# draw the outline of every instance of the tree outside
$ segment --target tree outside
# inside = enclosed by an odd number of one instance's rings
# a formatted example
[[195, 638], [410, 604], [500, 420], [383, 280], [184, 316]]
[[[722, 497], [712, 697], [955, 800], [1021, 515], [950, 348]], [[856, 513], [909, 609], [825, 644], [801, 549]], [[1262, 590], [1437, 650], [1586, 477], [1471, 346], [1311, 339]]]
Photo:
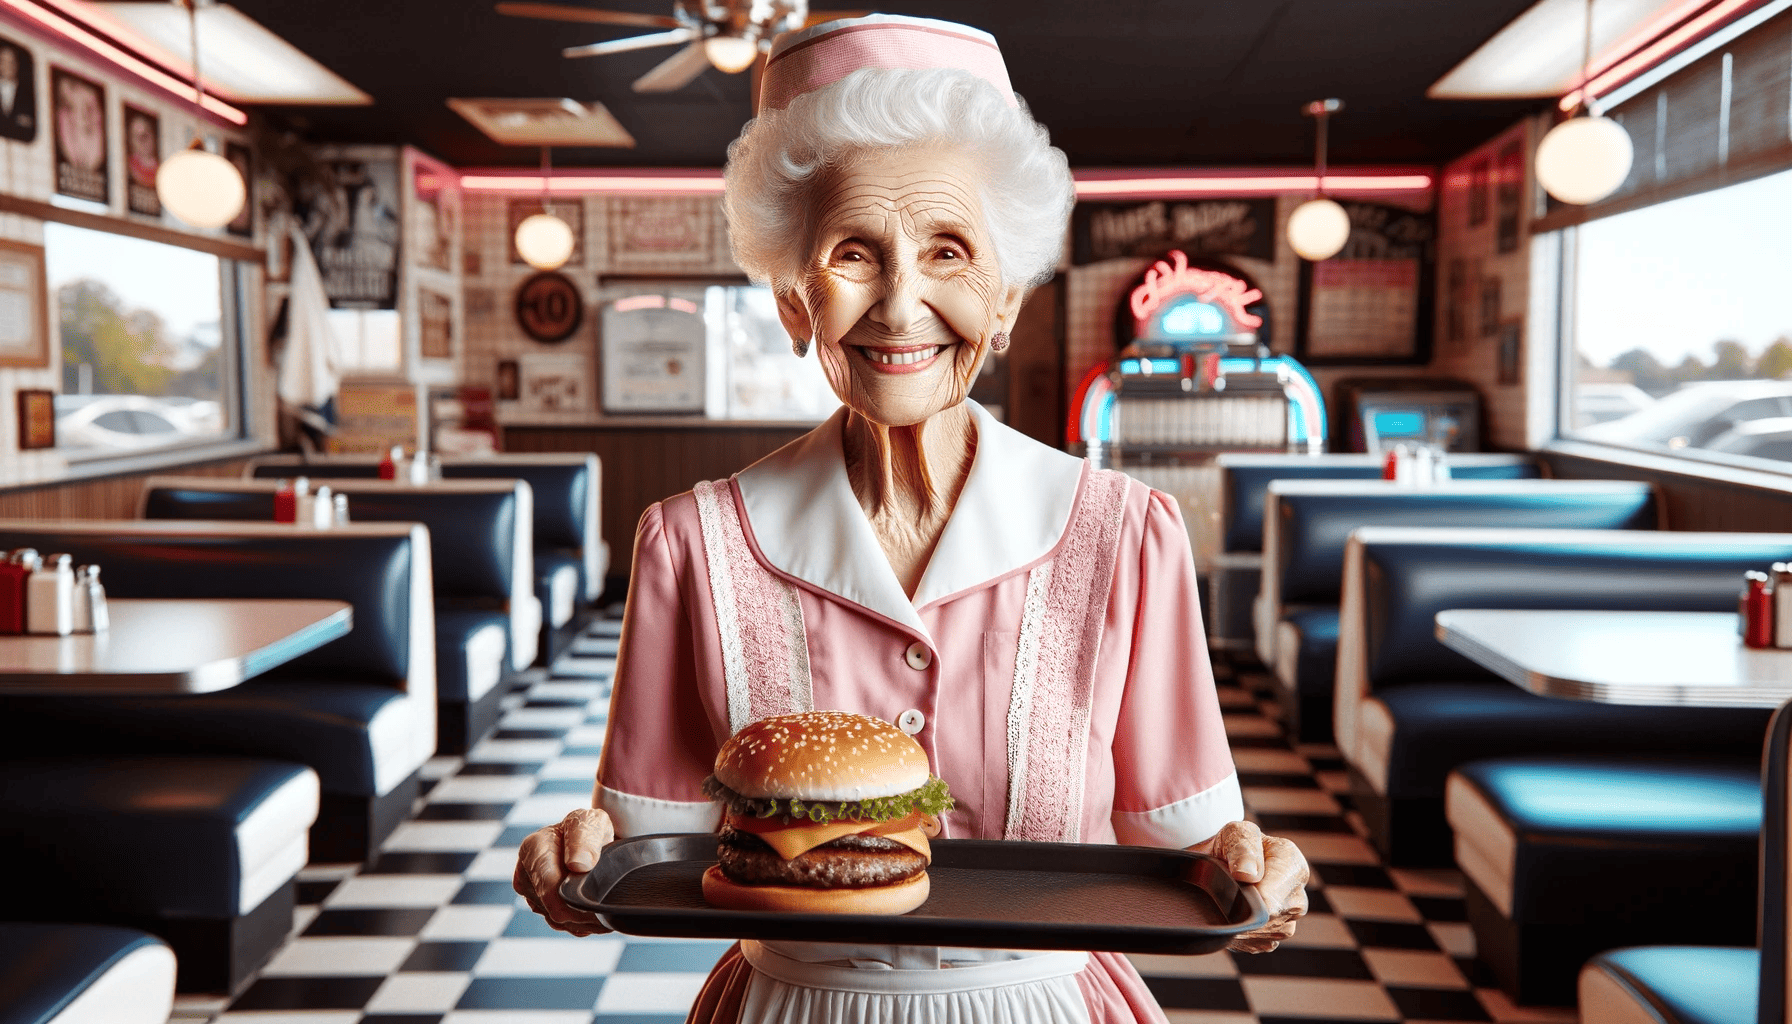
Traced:
[[1792, 337], [1781, 336], [1769, 344], [1757, 356], [1736, 340], [1719, 340], [1713, 344], [1708, 362], [1691, 353], [1676, 366], [1665, 366], [1648, 350], [1637, 348], [1624, 352], [1612, 360], [1605, 377], [1626, 381], [1658, 398], [1686, 384], [1702, 381], [1733, 380], [1784, 379], [1792, 377]]
[[82, 366], [90, 367], [89, 387], [93, 393], [174, 396], [215, 399], [221, 394], [219, 345], [206, 346], [193, 339], [174, 339], [160, 316], [151, 310], [129, 308], [105, 283], [83, 278], [58, 289], [64, 394], [73, 394], [82, 391]]

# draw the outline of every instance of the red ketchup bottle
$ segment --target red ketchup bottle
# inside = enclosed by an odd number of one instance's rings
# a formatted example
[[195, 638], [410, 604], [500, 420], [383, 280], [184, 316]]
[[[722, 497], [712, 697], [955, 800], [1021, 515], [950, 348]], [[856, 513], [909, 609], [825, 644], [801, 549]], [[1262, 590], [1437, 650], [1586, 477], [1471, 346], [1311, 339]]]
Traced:
[[1398, 480], [1399, 451], [1395, 448], [1389, 447], [1384, 453], [1382, 468], [1382, 479], [1388, 481]]
[[389, 450], [383, 455], [378, 467], [378, 477], [382, 480], [396, 480], [398, 472], [396, 453], [400, 450], [394, 448]]
[[0, 634], [23, 634], [25, 629], [26, 589], [31, 570], [21, 557], [22, 551], [13, 553], [0, 562]]
[[295, 523], [297, 516], [297, 497], [293, 484], [287, 480], [280, 480], [273, 497], [273, 517], [275, 522], [284, 523]]
[[1774, 646], [1775, 637], [1773, 603], [1770, 577], [1766, 573], [1750, 571], [1745, 574], [1745, 588], [1742, 601], [1743, 619], [1743, 641], [1745, 646], [1753, 648], [1769, 648]]

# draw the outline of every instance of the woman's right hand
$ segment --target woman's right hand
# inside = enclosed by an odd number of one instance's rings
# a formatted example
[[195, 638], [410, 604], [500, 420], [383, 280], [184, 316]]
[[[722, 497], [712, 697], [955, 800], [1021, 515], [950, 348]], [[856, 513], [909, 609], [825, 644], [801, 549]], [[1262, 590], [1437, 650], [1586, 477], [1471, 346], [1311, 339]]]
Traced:
[[514, 890], [555, 929], [582, 936], [608, 931], [593, 914], [569, 906], [560, 895], [560, 884], [570, 874], [583, 874], [596, 866], [602, 847], [614, 840], [613, 825], [607, 813], [600, 809], [581, 808], [571, 812], [560, 822], [540, 829], [525, 838], [520, 848], [513, 883]]

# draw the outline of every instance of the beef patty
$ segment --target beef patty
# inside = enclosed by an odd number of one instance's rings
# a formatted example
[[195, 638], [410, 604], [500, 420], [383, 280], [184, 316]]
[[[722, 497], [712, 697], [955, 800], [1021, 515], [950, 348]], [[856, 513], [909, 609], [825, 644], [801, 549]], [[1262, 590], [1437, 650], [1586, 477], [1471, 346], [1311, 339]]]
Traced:
[[927, 859], [905, 845], [883, 837], [858, 834], [842, 837], [817, 847], [791, 860], [785, 860], [759, 836], [728, 826], [719, 835], [720, 866], [724, 875], [736, 883], [817, 888], [867, 888], [904, 881], [925, 871]]

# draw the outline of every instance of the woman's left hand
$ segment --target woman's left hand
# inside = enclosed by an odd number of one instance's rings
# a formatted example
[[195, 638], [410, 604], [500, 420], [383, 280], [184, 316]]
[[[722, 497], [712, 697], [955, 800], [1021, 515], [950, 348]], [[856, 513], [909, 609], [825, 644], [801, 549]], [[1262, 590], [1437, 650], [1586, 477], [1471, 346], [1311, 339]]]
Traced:
[[1271, 951], [1295, 933], [1297, 919], [1308, 911], [1308, 899], [1304, 889], [1310, 874], [1306, 859], [1292, 841], [1281, 837], [1265, 836], [1256, 824], [1248, 821], [1237, 821], [1226, 824], [1212, 839], [1193, 848], [1222, 860], [1235, 880], [1256, 887], [1269, 912], [1269, 920], [1263, 928], [1235, 936], [1228, 949], [1255, 953]]

